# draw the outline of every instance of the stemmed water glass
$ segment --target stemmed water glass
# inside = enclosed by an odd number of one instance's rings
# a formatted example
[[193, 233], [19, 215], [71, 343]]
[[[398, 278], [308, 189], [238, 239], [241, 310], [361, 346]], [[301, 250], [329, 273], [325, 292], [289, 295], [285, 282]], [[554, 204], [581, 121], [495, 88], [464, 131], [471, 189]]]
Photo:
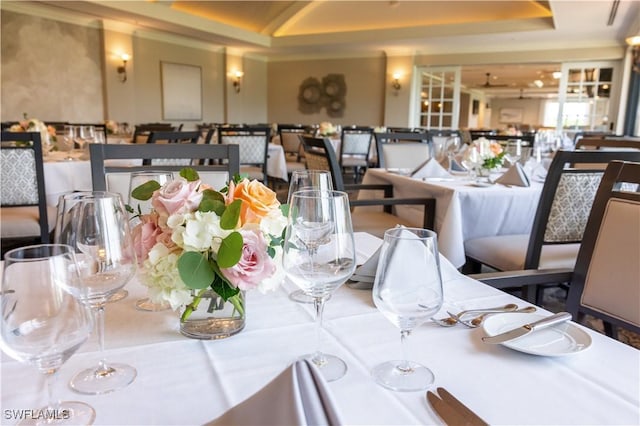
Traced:
[[[289, 189], [287, 204], [290, 205], [292, 196], [295, 192], [303, 190], [333, 190], [332, 178], [329, 171], [317, 170], [297, 170], [292, 173]], [[309, 296], [301, 289], [297, 289], [289, 294], [289, 298], [295, 302], [304, 303], [313, 303], [314, 301], [313, 297]]]
[[373, 368], [372, 374], [377, 383], [387, 388], [398, 391], [417, 391], [427, 389], [434, 381], [434, 375], [427, 367], [409, 360], [407, 340], [413, 329], [430, 319], [441, 308], [443, 301], [443, 290], [437, 246], [437, 237], [434, 232], [424, 229], [397, 227], [385, 232], [373, 289], [373, 299], [376, 306], [386, 318], [400, 329], [403, 359], [385, 362]]
[[67, 153], [65, 160], [70, 161], [74, 160], [71, 154], [73, 152], [75, 144], [74, 139], [75, 135], [75, 131], [74, 126], [69, 125], [65, 125], [59, 142], [57, 146]]
[[60, 196], [55, 237], [55, 242], [68, 244], [75, 249], [80, 276], [78, 280], [68, 283], [65, 288], [91, 309], [94, 315], [99, 346], [102, 357], [97, 366], [80, 372], [71, 380], [70, 385], [75, 391], [85, 394], [102, 394], [125, 387], [133, 381], [136, 375], [136, 368], [123, 364], [107, 363], [104, 357], [104, 308], [110, 297], [134, 276], [136, 268], [136, 261], [132, 238], [124, 205], [119, 194], [104, 192], [76, 192]]
[[32, 418], [25, 419], [21, 424], [37, 424], [39, 419], [54, 419], [48, 424], [92, 424], [96, 413], [91, 406], [79, 401], [58, 401], [53, 396], [54, 384], [58, 369], [87, 339], [92, 329], [91, 317], [86, 308], [70, 294], [66, 293], [63, 288], [78, 279], [73, 249], [67, 245], [45, 244], [18, 248], [6, 253], [0, 298], [0, 344], [4, 352], [19, 361], [33, 365], [47, 378], [48, 406], [36, 411]]
[[505, 148], [505, 153], [504, 158], [508, 161], [510, 165], [515, 165], [517, 161], [521, 158], [522, 151], [521, 140], [511, 140], [507, 142]]
[[[132, 196], [134, 190], [142, 191], [148, 195], [154, 190], [173, 180], [173, 175], [171, 172], [159, 171], [139, 171], [130, 173], [128, 196], [128, 206], [133, 210], [130, 222], [134, 226], [140, 223], [139, 215], [150, 213], [153, 208], [151, 204], [151, 198], [144, 200], [137, 199]], [[170, 309], [170, 305], [165, 302], [156, 303], [147, 297], [136, 301], [136, 310], [155, 312]]]
[[353, 274], [355, 267], [355, 250], [348, 196], [345, 192], [333, 191], [305, 190], [293, 193], [289, 209], [288, 223], [285, 234], [283, 257], [283, 267], [289, 278], [308, 295], [313, 298], [316, 315], [316, 352], [306, 356], [318, 367], [327, 381], [337, 380], [346, 374], [347, 367], [345, 362], [336, 356], [323, 353], [320, 348], [324, 304], [329, 296]]

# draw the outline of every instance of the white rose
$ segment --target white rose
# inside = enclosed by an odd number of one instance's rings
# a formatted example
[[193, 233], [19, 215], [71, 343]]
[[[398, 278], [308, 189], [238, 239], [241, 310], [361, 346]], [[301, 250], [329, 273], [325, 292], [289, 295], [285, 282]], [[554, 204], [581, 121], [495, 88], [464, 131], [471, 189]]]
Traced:
[[260, 221], [260, 230], [265, 234], [271, 235], [276, 237], [280, 237], [283, 231], [287, 224], [287, 219], [282, 213], [279, 209], [272, 211]]

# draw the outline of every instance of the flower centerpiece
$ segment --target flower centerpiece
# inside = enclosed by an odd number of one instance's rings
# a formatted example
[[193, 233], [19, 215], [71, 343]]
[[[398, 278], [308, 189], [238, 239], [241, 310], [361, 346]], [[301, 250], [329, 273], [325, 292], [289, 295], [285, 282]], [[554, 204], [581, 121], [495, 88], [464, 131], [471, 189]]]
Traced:
[[107, 120], [106, 122], [105, 120], [105, 125], [107, 133], [111, 135], [120, 133], [119, 132], [119, 125], [116, 121], [112, 120]]
[[503, 163], [503, 159], [505, 154], [500, 144], [482, 137], [473, 142], [469, 148], [465, 152], [464, 158], [467, 162], [476, 164], [476, 172], [482, 176], [487, 176], [492, 171], [501, 167]]
[[331, 123], [329, 122], [321, 122], [319, 125], [318, 131], [318, 135], [327, 137], [331, 136], [335, 136], [338, 132], [337, 127]]
[[43, 153], [45, 155], [53, 149], [53, 145], [56, 141], [56, 129], [52, 126], [47, 126], [45, 123], [38, 119], [30, 118], [32, 119], [27, 118], [27, 113], [23, 114], [24, 119], [9, 127], [9, 131], [14, 132], [36, 132], [40, 133]]
[[[131, 194], [134, 199], [151, 200], [152, 212], [137, 215], [141, 221], [133, 230], [134, 245], [141, 269], [141, 280], [148, 288], [150, 299], [157, 303], [168, 302], [174, 310], [181, 309], [181, 332], [191, 337], [204, 338], [218, 338], [237, 333], [244, 327], [245, 306], [242, 292], [254, 289], [264, 292], [277, 288], [284, 276], [281, 266], [282, 246], [282, 233], [286, 225], [286, 219], [274, 192], [258, 181], [236, 177], [220, 192], [203, 183], [194, 169], [186, 168], [180, 171], [180, 177], [162, 186], [155, 181], [150, 181], [134, 189]], [[210, 299], [204, 318], [197, 318], [196, 331], [186, 329], [192, 316], [197, 312], [203, 299]], [[231, 305], [233, 321], [227, 316], [217, 326], [215, 319], [208, 315], [224, 305]], [[211, 331], [203, 331], [204, 324], [213, 327]], [[232, 331], [228, 330], [231, 323], [235, 324]]]

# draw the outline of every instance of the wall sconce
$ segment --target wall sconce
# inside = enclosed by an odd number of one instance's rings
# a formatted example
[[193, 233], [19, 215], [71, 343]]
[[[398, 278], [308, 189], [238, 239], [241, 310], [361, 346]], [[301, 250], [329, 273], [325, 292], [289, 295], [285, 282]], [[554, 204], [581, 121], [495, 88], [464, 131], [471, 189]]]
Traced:
[[233, 82], [232, 82], [234, 89], [236, 93], [239, 93], [241, 89], [241, 77], [243, 76], [243, 72], [241, 71], [235, 71], [233, 74]]
[[127, 62], [130, 58], [129, 54], [124, 53], [120, 55], [120, 57], [122, 61], [122, 65], [118, 66], [117, 69], [118, 75], [122, 83], [126, 82], [127, 80], [126, 66]]
[[401, 74], [399, 73], [394, 73], [393, 76], [392, 87], [396, 92], [400, 90], [401, 89], [401, 85], [399, 81]]
[[629, 37], [625, 40], [628, 45], [632, 46], [632, 61], [633, 69], [636, 73], [640, 73], [640, 34], [635, 36]]

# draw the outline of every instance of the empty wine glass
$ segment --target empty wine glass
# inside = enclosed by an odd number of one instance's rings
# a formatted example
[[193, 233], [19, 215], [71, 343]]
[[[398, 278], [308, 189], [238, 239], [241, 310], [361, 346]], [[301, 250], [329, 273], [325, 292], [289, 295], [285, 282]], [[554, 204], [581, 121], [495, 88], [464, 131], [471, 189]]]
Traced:
[[333, 191], [304, 190], [296, 192], [292, 195], [284, 243], [283, 258], [283, 267], [289, 278], [308, 295], [313, 298], [316, 315], [316, 351], [306, 356], [318, 367], [327, 381], [333, 381], [342, 377], [347, 369], [345, 362], [336, 356], [323, 353], [320, 348], [324, 304], [330, 295], [351, 276], [355, 268], [355, 250], [348, 196], [345, 192]]
[[78, 279], [78, 271], [75, 264], [73, 248], [65, 245], [46, 244], [17, 248], [6, 253], [0, 296], [0, 343], [3, 351], [16, 360], [35, 366], [46, 377], [48, 405], [38, 410], [29, 418], [25, 418], [20, 424], [92, 424], [96, 413], [91, 406], [79, 401], [58, 401], [53, 397], [54, 385], [58, 370], [87, 339], [92, 329], [91, 317], [86, 308], [70, 294], [66, 293], [63, 288]]
[[385, 232], [373, 289], [373, 299], [376, 306], [386, 318], [400, 329], [403, 359], [385, 362], [373, 368], [372, 374], [377, 383], [387, 388], [398, 391], [417, 391], [427, 389], [434, 381], [434, 375], [427, 367], [409, 360], [407, 340], [412, 330], [428, 320], [441, 308], [443, 301], [443, 290], [437, 246], [437, 237], [434, 232], [423, 229], [398, 227]]
[[[150, 194], [155, 190], [173, 180], [173, 173], [164, 171], [139, 171], [130, 173], [128, 196], [128, 206], [133, 212], [129, 224], [136, 225], [140, 223], [139, 215], [150, 213], [153, 209], [151, 202]], [[144, 311], [154, 312], [166, 310], [170, 309], [170, 305], [165, 302], [156, 303], [147, 297], [136, 301], [136, 309]], [[138, 194], [134, 194], [138, 197], [142, 197], [147, 199], [142, 200], [133, 196], [134, 190], [139, 192], [143, 195]]]
[[[287, 204], [290, 205], [292, 196], [295, 192], [302, 190], [333, 190], [332, 178], [329, 171], [317, 170], [297, 170], [292, 173], [289, 189]], [[304, 303], [314, 303], [314, 298], [308, 295], [301, 289], [298, 289], [289, 294], [289, 298], [295, 302]]]
[[511, 140], [507, 142], [505, 148], [505, 153], [504, 158], [508, 161], [510, 165], [515, 165], [517, 161], [521, 158], [522, 152], [521, 140]]
[[75, 132], [74, 126], [69, 125], [65, 125], [61, 136], [58, 141], [58, 148], [67, 153], [65, 160], [70, 161], [74, 160], [71, 154], [73, 152], [75, 144], [74, 140]]
[[[124, 205], [119, 194], [104, 192], [76, 192], [63, 195], [59, 201], [55, 237], [55, 242], [68, 244], [75, 249], [80, 277], [64, 287], [92, 310], [96, 324], [96, 330], [101, 353], [104, 357], [104, 308], [110, 297], [134, 276], [136, 268], [136, 261], [132, 238]], [[130, 365], [109, 363], [102, 357], [97, 367], [87, 369], [79, 373], [71, 380], [70, 385], [75, 391], [85, 394], [102, 394], [122, 388], [131, 383], [136, 376], [136, 370]]]

